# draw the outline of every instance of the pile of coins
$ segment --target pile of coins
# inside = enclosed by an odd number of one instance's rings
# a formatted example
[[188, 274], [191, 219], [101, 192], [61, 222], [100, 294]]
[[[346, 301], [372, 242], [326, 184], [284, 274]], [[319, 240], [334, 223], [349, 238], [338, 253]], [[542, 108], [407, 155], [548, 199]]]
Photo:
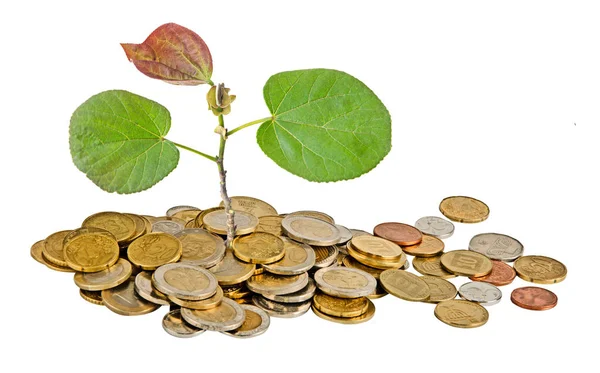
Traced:
[[[263, 334], [269, 326], [271, 316], [289, 318], [303, 315], [310, 309], [320, 318], [337, 323], [354, 324], [370, 320], [376, 314], [373, 300], [389, 294], [404, 300], [435, 303], [434, 315], [448, 325], [466, 328], [484, 325], [490, 316], [485, 308], [501, 301], [502, 293], [498, 287], [509, 284], [518, 276], [526, 281], [545, 284], [560, 282], [566, 277], [566, 267], [556, 260], [542, 256], [523, 256], [523, 245], [511, 236], [495, 233], [478, 234], [471, 239], [468, 250], [445, 251], [444, 239], [454, 234], [454, 223], [440, 217], [429, 216], [419, 219], [414, 226], [396, 222], [378, 224], [371, 233], [338, 225], [331, 216], [318, 211], [301, 211], [280, 215], [269, 203], [250, 197], [232, 197], [232, 207], [235, 211], [236, 236], [230, 246], [226, 248], [227, 215], [222, 206], [202, 210], [192, 206], [175, 206], [162, 217], [112, 212], [97, 213], [84, 220], [80, 228], [57, 232], [31, 246], [31, 256], [39, 262], [56, 271], [75, 272], [74, 279], [82, 298], [94, 304], [103, 305], [117, 314], [130, 316], [150, 313], [165, 305], [171, 307], [162, 322], [165, 332], [178, 337], [193, 337], [209, 329], [243, 339]], [[440, 212], [454, 222], [474, 223], [486, 220], [490, 209], [481, 201], [468, 197], [448, 197], [440, 203]], [[511, 295], [512, 302], [522, 308], [534, 310], [550, 309], [557, 304], [557, 295], [544, 288], [530, 286], [515, 289]], [[465, 276], [472, 280], [457, 289], [447, 278]], [[407, 255], [414, 256], [413, 267], [422, 277], [410, 272]], [[514, 261], [514, 268], [506, 263]]]

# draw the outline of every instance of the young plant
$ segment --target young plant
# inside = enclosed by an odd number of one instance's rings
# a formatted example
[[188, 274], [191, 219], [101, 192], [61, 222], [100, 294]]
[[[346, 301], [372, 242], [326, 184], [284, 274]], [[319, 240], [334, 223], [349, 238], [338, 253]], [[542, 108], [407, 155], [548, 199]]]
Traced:
[[178, 165], [180, 147], [216, 163], [220, 178], [220, 191], [227, 217], [227, 245], [231, 245], [235, 232], [234, 215], [227, 189], [224, 163], [225, 147], [228, 137], [243, 129], [259, 123], [256, 140], [263, 152], [282, 168], [309, 181], [324, 182], [352, 179], [370, 171], [386, 156], [391, 147], [391, 118], [385, 106], [367, 86], [349, 74], [335, 70], [321, 68], [281, 72], [270, 77], [263, 88], [263, 94], [270, 115], [227, 130], [224, 119], [236, 97], [221, 83], [215, 85], [212, 80], [213, 64], [209, 49], [200, 36], [188, 29], [172, 22], [158, 27], [142, 44], [121, 44], [128, 58], [140, 72], [152, 78], [178, 85], [210, 85], [206, 97], [209, 110], [219, 119], [215, 131], [219, 137], [220, 145], [218, 154], [214, 156], [166, 139], [171, 123], [170, 112], [157, 102], [123, 90], [105, 91], [91, 97], [75, 110], [70, 121], [70, 150], [75, 166], [106, 192], [133, 193], [150, 188], [165, 177]]

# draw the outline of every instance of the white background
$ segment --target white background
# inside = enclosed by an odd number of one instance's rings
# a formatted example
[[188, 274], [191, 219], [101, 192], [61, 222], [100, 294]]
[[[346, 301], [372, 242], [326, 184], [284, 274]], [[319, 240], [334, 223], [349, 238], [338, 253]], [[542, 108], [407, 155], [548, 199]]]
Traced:
[[[271, 370], [302, 371], [318, 369], [374, 371], [455, 370], [555, 370], [573, 368], [593, 360], [598, 329], [598, 180], [600, 101], [600, 13], [596, 2], [513, 1], [369, 2], [289, 1], [164, 1], [100, 1], [96, 2], [24, 1], [6, 3], [0, 13], [1, 46], [0, 53], [2, 128], [2, 261], [1, 266], [3, 367], [19, 370], [36, 367], [54, 371], [197, 370]], [[406, 302], [390, 296], [375, 301], [377, 310], [373, 321], [353, 327], [329, 323], [309, 313], [298, 319], [273, 319], [268, 333], [256, 339], [240, 340], [209, 332], [189, 341], [172, 338], [160, 328], [165, 309], [141, 317], [123, 317], [81, 300], [71, 274], [53, 272], [29, 258], [30, 245], [57, 230], [76, 228], [91, 213], [107, 210], [159, 215], [175, 204], [193, 204], [205, 209], [219, 203], [216, 165], [183, 150], [178, 169], [150, 190], [133, 195], [108, 194], [99, 189], [72, 165], [68, 144], [68, 128], [71, 112], [90, 96], [106, 89], [126, 89], [162, 103], [171, 111], [173, 122], [168, 138], [215, 154], [217, 150], [216, 119], [205, 107], [206, 86], [177, 87], [144, 77], [126, 59], [119, 42], [142, 42], [151, 31], [165, 22], [175, 22], [197, 31], [210, 47], [214, 62], [213, 81], [226, 83], [238, 97], [225, 121], [229, 128], [269, 115], [261, 91], [270, 74], [288, 70], [321, 67], [343, 70], [362, 80], [380, 97], [393, 116], [393, 148], [376, 170], [353, 181], [324, 184], [310, 183], [278, 168], [255, 144], [255, 126], [231, 137], [225, 158], [231, 195], [247, 195], [265, 199], [283, 213], [303, 209], [323, 210], [348, 227], [368, 230], [381, 221], [414, 222], [423, 215], [439, 215], [438, 203], [449, 195], [469, 195], [485, 201], [492, 209], [488, 221], [474, 225], [456, 224], [456, 234], [445, 241], [447, 250], [465, 249], [472, 235], [489, 231], [510, 234], [524, 243], [526, 253], [548, 255], [564, 262], [570, 273], [563, 283], [546, 286], [560, 297], [556, 309], [537, 313], [515, 307], [509, 300], [513, 287], [531, 285], [519, 279], [504, 288], [503, 302], [489, 308], [489, 323], [474, 330], [453, 329], [434, 318], [433, 305]]]

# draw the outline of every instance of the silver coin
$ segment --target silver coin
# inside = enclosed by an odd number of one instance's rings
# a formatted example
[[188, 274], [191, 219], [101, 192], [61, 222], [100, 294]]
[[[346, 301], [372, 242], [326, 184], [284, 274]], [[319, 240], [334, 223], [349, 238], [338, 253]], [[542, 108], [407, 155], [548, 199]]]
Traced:
[[500, 301], [502, 297], [502, 293], [500, 289], [493, 285], [488, 283], [482, 282], [469, 282], [464, 284], [459, 288], [458, 292], [461, 298], [470, 301], [480, 303], [481, 305], [488, 306], [496, 304]]
[[321, 269], [314, 274], [314, 279], [319, 289], [326, 294], [336, 297], [347, 298], [356, 298], [370, 295], [375, 291], [377, 284], [377, 280], [370, 274], [364, 271], [355, 268], [339, 267], [330, 267]]
[[346, 244], [342, 244], [344, 245], [335, 245], [337, 248], [339, 252], [338, 256], [339, 255], [341, 254], [345, 255], [349, 255], [348, 253]]
[[445, 219], [439, 217], [431, 216], [427, 216], [422, 218], [421, 218], [415, 223], [415, 227], [423, 233], [442, 239], [450, 237], [454, 232], [455, 227], [453, 223]]
[[199, 328], [214, 331], [227, 331], [239, 328], [243, 323], [245, 319], [245, 311], [241, 308], [239, 304], [232, 300], [227, 298], [223, 298], [221, 303], [219, 306], [206, 310], [194, 310], [186, 308], [181, 308], [181, 314], [184, 320], [190, 324]]
[[166, 212], [166, 216], [171, 217], [173, 216], [177, 213], [182, 211], [193, 210], [201, 210], [198, 208], [193, 206], [181, 205], [180, 206], [176, 206], [169, 208]]
[[353, 233], [349, 229], [344, 226], [337, 224], [336, 225], [340, 233], [340, 239], [337, 244], [342, 245], [351, 240], [353, 236]]
[[352, 237], [357, 237], [363, 235], [372, 235], [372, 234], [363, 230], [355, 229], [350, 229], [351, 233], [352, 233]]
[[254, 305], [243, 304], [239, 305], [245, 310], [245, 321], [238, 329], [222, 332], [224, 334], [239, 338], [248, 338], [257, 336], [263, 334], [268, 328], [270, 324], [270, 316], [262, 309]]
[[225, 244], [222, 238], [203, 229], [197, 228], [187, 228], [173, 235], [182, 242], [183, 251], [179, 262], [195, 265], [205, 268], [213, 267], [221, 261], [225, 255]]
[[152, 276], [150, 272], [142, 271], [136, 275], [134, 284], [135, 290], [139, 296], [148, 301], [155, 304], [162, 305], [170, 305], [170, 303], [167, 296], [154, 288], [152, 284]]
[[409, 260], [406, 260], [402, 268], [400, 269], [404, 270], [408, 270], [410, 268], [410, 264]]
[[313, 247], [314, 252], [315, 250], [316, 260], [314, 266], [316, 268], [323, 268], [328, 267], [332, 265], [332, 263], [336, 262], [339, 251], [338, 247], [335, 244], [330, 246], [321, 246]]
[[205, 269], [197, 266], [181, 263], [173, 263], [160, 266], [152, 275], [152, 284], [161, 292], [168, 296], [171, 295], [180, 299], [187, 300], [202, 300], [213, 296], [217, 290], [218, 282], [216, 278], [212, 273]]
[[340, 232], [336, 226], [323, 220], [299, 215], [287, 215], [282, 221], [282, 229], [287, 236], [297, 241], [305, 243], [314, 246], [325, 246], [334, 245], [340, 241]]
[[184, 321], [181, 315], [180, 309], [175, 309], [177, 310], [172, 310], [165, 315], [162, 321], [162, 325], [164, 330], [169, 334], [176, 337], [183, 338], [188, 338], [196, 336], [205, 332], [205, 330], [197, 328], [191, 325]]
[[246, 284], [249, 290], [259, 294], [268, 293], [276, 295], [287, 294], [293, 293], [302, 289], [308, 284], [308, 273], [303, 273], [298, 275], [284, 276], [272, 274], [267, 272], [262, 274], [253, 276], [246, 281]]
[[476, 235], [472, 238], [469, 244], [469, 250], [475, 251], [484, 255], [491, 259], [511, 262], [514, 261], [523, 255], [524, 249], [523, 245], [517, 240], [507, 235], [495, 233], [484, 233]]
[[315, 251], [308, 245], [294, 241], [285, 237], [281, 237], [284, 243], [285, 254], [281, 260], [271, 264], [263, 264], [262, 267], [267, 271], [275, 274], [284, 275], [297, 275], [305, 272], [312, 268], [315, 263]]
[[173, 235], [183, 230], [185, 226], [179, 222], [166, 220], [160, 220], [152, 223], [152, 232], [158, 232], [167, 233]]
[[124, 259], [120, 258], [114, 265], [104, 270], [97, 272], [76, 272], [74, 276], [74, 283], [81, 289], [91, 291], [99, 291], [113, 288], [127, 281], [132, 273], [133, 268], [130, 262]]
[[313, 279], [309, 277], [308, 280], [308, 284], [302, 289], [296, 292], [288, 294], [279, 295], [267, 293], [263, 293], [262, 296], [270, 300], [282, 303], [298, 303], [306, 301], [312, 299], [316, 291], [316, 285]]
[[273, 317], [288, 318], [292, 318], [300, 316], [304, 314], [309, 310], [312, 303], [312, 299], [307, 301], [298, 303], [281, 303], [270, 300], [260, 295], [254, 295], [252, 299], [253, 303]]

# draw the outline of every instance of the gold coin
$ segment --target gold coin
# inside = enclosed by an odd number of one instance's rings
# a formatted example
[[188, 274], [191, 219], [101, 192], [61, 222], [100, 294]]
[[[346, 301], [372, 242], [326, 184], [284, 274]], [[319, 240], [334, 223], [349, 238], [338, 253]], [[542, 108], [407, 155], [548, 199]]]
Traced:
[[355, 250], [354, 250], [351, 240], [347, 246], [348, 253], [355, 259], [361, 263], [368, 266], [380, 269], [398, 269], [403, 267], [407, 259], [406, 255], [402, 252], [398, 260], [392, 261], [375, 259], [371, 257], [362, 254]]
[[356, 251], [362, 255], [368, 257], [378, 260], [398, 261], [402, 254], [402, 248], [395, 243], [379, 237], [367, 235], [360, 235], [362, 236], [355, 237], [351, 239], [351, 247]]
[[423, 275], [433, 276], [443, 278], [445, 279], [457, 277], [458, 276], [445, 270], [441, 265], [441, 255], [436, 255], [438, 256], [423, 258], [425, 257], [415, 257], [412, 262], [414, 267], [416, 271]]
[[46, 240], [40, 240], [33, 244], [30, 250], [30, 254], [33, 259], [42, 264], [46, 265], [46, 261], [44, 260], [43, 253], [44, 241]]
[[430, 290], [428, 285], [418, 276], [406, 271], [400, 270], [386, 270], [380, 274], [380, 281], [381, 285], [388, 293], [405, 300], [412, 301], [423, 301], [430, 297]]
[[265, 232], [270, 233], [277, 236], [283, 236], [283, 232], [281, 224], [283, 217], [276, 215], [272, 216], [267, 214], [266, 216], [262, 216], [258, 218], [259, 222], [255, 232]]
[[443, 252], [445, 246], [443, 241], [436, 237], [424, 234], [423, 233], [421, 243], [411, 246], [406, 246], [401, 248], [406, 254], [423, 257], [430, 257], [435, 256]]
[[517, 259], [514, 263], [514, 268], [518, 276], [524, 280], [535, 283], [546, 284], [558, 283], [564, 280], [567, 274], [567, 269], [565, 265], [554, 259], [547, 257], [530, 255], [532, 256], [523, 256]]
[[216, 307], [221, 303], [224, 296], [224, 293], [221, 287], [217, 287], [217, 290], [215, 294], [209, 298], [202, 300], [198, 301], [194, 301], [184, 300], [171, 295], [168, 296], [168, 299], [173, 303], [182, 307], [191, 309], [202, 310], [210, 309]]
[[454, 196], [452, 197], [448, 197], [442, 200], [439, 207], [441, 213], [449, 219], [457, 222], [468, 223], [477, 223], [486, 220], [490, 211], [488, 206], [481, 201], [470, 197], [460, 196]]
[[443, 254], [440, 259], [442, 267], [446, 270], [457, 275], [479, 277], [484, 276], [490, 273], [493, 267], [493, 264], [490, 259], [483, 255], [473, 251], [467, 250], [457, 250], [453, 251], [450, 251]]
[[225, 286], [238, 284], [244, 282], [254, 274], [256, 266], [255, 264], [248, 263], [241, 261], [235, 257], [232, 250], [227, 249], [224, 257], [222, 261], [213, 267], [209, 268], [209, 271], [213, 273], [221, 286]]
[[377, 285], [377, 280], [372, 276], [366, 272], [357, 269], [344, 267], [327, 267], [319, 270], [314, 274], [314, 279], [319, 289], [326, 294], [337, 297], [348, 298], [355, 298], [367, 296], [374, 292]]
[[315, 265], [316, 259], [315, 251], [308, 245], [294, 241], [288, 238], [282, 237], [285, 253], [283, 258], [275, 263], [262, 265], [264, 266], [261, 267], [272, 273], [283, 275], [295, 275], [300, 274], [309, 270]]
[[[203, 227], [210, 232], [222, 235], [227, 235], [227, 212], [221, 209], [210, 212], [203, 217]], [[235, 227], [235, 235], [245, 235], [253, 232], [258, 225], [258, 218], [246, 212], [237, 210], [239, 211], [235, 211], [234, 219]]]
[[116, 264], [102, 271], [90, 273], [77, 272], [74, 276], [74, 281], [77, 286], [83, 290], [98, 291], [116, 287], [129, 279], [132, 273], [132, 266], [126, 259], [119, 259]]
[[97, 272], [108, 268], [116, 263], [119, 258], [119, 246], [114, 236], [106, 234], [110, 232], [98, 232], [90, 231], [86, 228], [71, 232], [65, 240], [64, 249], [64, 258], [67, 265], [77, 271], [84, 272]]
[[315, 246], [328, 246], [337, 244], [341, 237], [340, 232], [336, 226], [328, 222], [315, 218], [298, 215], [287, 215], [282, 221], [282, 228], [286, 235], [294, 240]]
[[322, 293], [317, 293], [313, 299], [313, 305], [317, 310], [330, 316], [339, 317], [357, 317], [367, 312], [369, 304], [367, 297], [351, 298], [343, 298], [335, 297]]
[[317, 211], [303, 210], [305, 211], [298, 211], [288, 214], [290, 216], [302, 216], [314, 218], [324, 221], [325, 221], [331, 224], [335, 225], [335, 222], [333, 218], [327, 214]]
[[256, 232], [251, 234], [235, 238], [233, 242], [233, 250], [235, 255], [240, 259], [247, 262], [252, 263], [268, 264], [273, 263], [281, 259], [285, 254], [284, 243], [282, 239], [272, 234], [264, 232]]
[[133, 279], [131, 279], [114, 288], [102, 290], [102, 299], [107, 308], [116, 313], [121, 315], [128, 316], [143, 315], [154, 311], [160, 307], [159, 305], [149, 302], [142, 298], [136, 293]]
[[448, 300], [437, 304], [434, 311], [435, 316], [441, 321], [453, 327], [466, 328], [472, 328], [481, 326], [485, 324], [489, 317], [488, 311], [482, 306], [477, 303], [464, 300]]
[[[231, 198], [231, 209], [243, 211], [252, 215], [258, 218], [269, 215], [278, 215], [278, 214], [274, 207], [267, 203], [259, 199], [251, 197], [243, 196], [235, 196]], [[219, 207], [223, 208], [225, 204], [221, 201]]]
[[128, 258], [131, 262], [145, 270], [154, 270], [160, 266], [165, 264], [177, 262], [182, 254], [182, 244], [177, 238], [169, 234], [163, 233], [150, 233], [139, 238], [130, 244], [127, 252]]
[[429, 298], [424, 301], [430, 303], [438, 303], [442, 301], [451, 300], [455, 298], [457, 294], [457, 290], [455, 286], [450, 282], [446, 280], [439, 277], [427, 276], [422, 276], [421, 278], [428, 286], [430, 290], [430, 294]]
[[246, 282], [248, 289], [258, 294], [266, 293], [275, 295], [288, 294], [293, 293], [302, 289], [308, 284], [308, 274], [304, 273], [297, 275], [284, 276], [267, 273], [263, 273], [263, 274], [250, 277]]
[[147, 233], [150, 233], [152, 229], [152, 225], [149, 220], [142, 216], [134, 214], [128, 213], [123, 214], [129, 216], [135, 223], [135, 231], [132, 237], [131, 237], [121, 244], [124, 246], [126, 246], [136, 239]]
[[119, 243], [125, 242], [136, 234], [136, 224], [132, 218], [124, 214], [115, 212], [101, 212], [90, 216], [83, 221], [82, 227], [93, 227], [103, 229], [113, 234]]
[[254, 303], [252, 299], [252, 297], [245, 297], [241, 298], [231, 299], [233, 300], [237, 303], [241, 305], [245, 304], [250, 305], [254, 305]]
[[258, 264], [257, 264], [255, 269], [254, 274], [255, 275], [263, 274], [265, 272], [265, 268], [262, 265]]
[[245, 321], [239, 328], [231, 331], [223, 332], [223, 333], [239, 338], [248, 338], [257, 336], [262, 334], [266, 331], [270, 324], [270, 317], [265, 311], [254, 305], [245, 304], [241, 306], [245, 312]]
[[197, 265], [206, 268], [212, 267], [221, 261], [225, 253], [225, 244], [222, 238], [203, 229], [193, 228], [187, 228], [175, 234], [182, 244], [182, 255], [179, 262]]
[[251, 291], [243, 284], [237, 284], [239, 285], [228, 286], [224, 286], [223, 288], [224, 296], [231, 299], [238, 299], [246, 297], [251, 296]]
[[185, 210], [179, 211], [171, 216], [179, 219], [184, 220], [186, 225], [190, 222], [195, 220], [198, 215], [203, 211], [199, 209], [188, 209], [190, 210]]
[[211, 207], [213, 208], [206, 209], [201, 212], [195, 219], [195, 228], [203, 228], [203, 220], [204, 216], [211, 212], [219, 210], [223, 210], [223, 207]]
[[355, 268], [366, 272], [372, 275], [374, 278], [379, 279], [380, 275], [384, 270], [382, 269], [374, 268], [363, 264], [358, 261], [351, 256], [349, 255], [348, 255], [343, 258], [343, 262], [344, 266], [351, 268]]
[[328, 315], [318, 310], [314, 305], [311, 307], [314, 313], [319, 317], [328, 321], [344, 324], [355, 324], [362, 323], [368, 321], [374, 317], [375, 311], [375, 307], [373, 303], [369, 300], [368, 301], [369, 305], [367, 311], [361, 315], [356, 317], [336, 317]]
[[87, 301], [93, 304], [98, 305], [104, 305], [100, 291], [91, 291], [80, 289], [79, 293], [82, 298]]
[[64, 252], [63, 243], [64, 239], [72, 230], [66, 230], [64, 231], [60, 231], [52, 234], [45, 239], [43, 249], [43, 254], [46, 259], [53, 264], [59, 267], [69, 267], [64, 257]]
[[338, 248], [335, 244], [330, 246], [317, 246], [311, 247], [315, 255], [315, 261], [314, 268], [324, 268], [329, 266], [336, 261], [339, 252]]

